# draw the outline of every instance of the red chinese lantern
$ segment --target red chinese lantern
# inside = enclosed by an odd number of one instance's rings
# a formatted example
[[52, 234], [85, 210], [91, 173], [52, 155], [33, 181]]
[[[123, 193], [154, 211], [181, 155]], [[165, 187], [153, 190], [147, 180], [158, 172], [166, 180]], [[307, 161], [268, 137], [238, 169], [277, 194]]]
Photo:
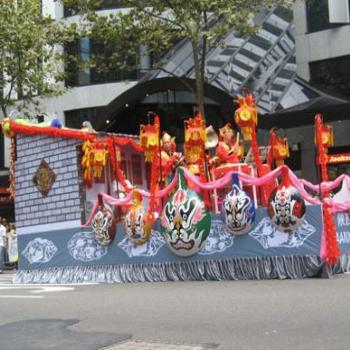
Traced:
[[159, 134], [160, 126], [159, 117], [156, 115], [154, 119], [154, 124], [140, 125], [140, 144], [144, 152], [146, 161], [148, 162], [152, 162], [153, 157], [154, 153], [158, 151], [159, 147]]
[[334, 144], [334, 138], [333, 127], [330, 125], [324, 124], [322, 125], [321, 136], [321, 141], [324, 147], [326, 152], [328, 151], [328, 148], [333, 146]]
[[321, 166], [321, 171], [322, 181], [328, 181], [328, 177], [326, 167], [328, 160], [327, 152], [328, 154], [328, 148], [334, 146], [334, 141], [333, 126], [329, 125], [323, 123], [323, 117], [321, 114], [317, 114], [315, 118], [315, 143], [317, 147], [318, 151], [318, 157], [317, 161]]
[[248, 141], [252, 140], [252, 135], [253, 131], [256, 127], [258, 122], [258, 116], [253, 95], [247, 92], [245, 98], [241, 97], [234, 101], [240, 106], [235, 112], [234, 118], [236, 123], [240, 128], [242, 132], [244, 140]]
[[191, 118], [185, 121], [185, 159], [189, 164], [193, 164], [199, 162], [204, 155], [204, 145], [207, 139], [204, 121], [202, 118], [201, 114], [198, 113], [194, 118]]
[[273, 148], [273, 157], [275, 161], [277, 166], [280, 166], [284, 164], [285, 159], [286, 159], [290, 156], [289, 149], [288, 141], [286, 137], [277, 137], [277, 135], [272, 146]]
[[102, 172], [107, 163], [108, 155], [108, 145], [104, 142], [94, 142], [92, 151], [93, 157], [92, 161], [93, 171], [93, 176], [96, 178], [101, 178], [102, 176]]

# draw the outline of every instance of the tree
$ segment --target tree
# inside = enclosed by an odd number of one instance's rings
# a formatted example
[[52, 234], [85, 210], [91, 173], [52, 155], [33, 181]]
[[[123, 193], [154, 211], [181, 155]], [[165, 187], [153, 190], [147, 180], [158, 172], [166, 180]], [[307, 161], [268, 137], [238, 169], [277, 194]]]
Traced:
[[[159, 57], [159, 53], [168, 50], [175, 41], [181, 38], [188, 39], [191, 45], [194, 64], [195, 88], [196, 101], [200, 112], [204, 115], [204, 92], [206, 57], [209, 49], [215, 44], [219, 43], [225, 34], [234, 27], [240, 35], [248, 35], [254, 33], [257, 29], [253, 24], [252, 20], [255, 14], [263, 8], [269, 6], [291, 5], [292, 0], [152, 0], [148, 1], [136, 0], [126, 0], [122, 3], [131, 9], [106, 16], [97, 15], [93, 10], [97, 1], [85, 0], [64, 0], [71, 6], [75, 6], [78, 11], [85, 13], [87, 21], [87, 35], [98, 36], [108, 45], [115, 45], [119, 47], [124, 43], [134, 43], [136, 37], [139, 44], [146, 44], [151, 55]], [[116, 63], [121, 57], [116, 53], [109, 58]]]
[[42, 15], [41, 2], [37, 0], [0, 0], [0, 105], [3, 116], [8, 116], [8, 108], [16, 103], [16, 108], [25, 110], [30, 107], [39, 105], [39, 97], [56, 95], [64, 92], [64, 85], [57, 82], [63, 81], [64, 76], [63, 53], [57, 49], [57, 44], [62, 44], [65, 39], [69, 37], [65, 27], [55, 22], [52, 18]]

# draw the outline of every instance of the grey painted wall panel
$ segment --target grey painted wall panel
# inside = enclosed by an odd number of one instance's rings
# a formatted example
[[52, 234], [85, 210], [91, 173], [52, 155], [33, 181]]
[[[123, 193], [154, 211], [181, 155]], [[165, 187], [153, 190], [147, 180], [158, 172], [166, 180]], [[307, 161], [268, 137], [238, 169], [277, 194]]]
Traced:
[[[17, 227], [21, 227], [67, 221], [72, 220], [80, 220], [83, 196], [81, 194], [83, 183], [79, 181], [78, 176], [79, 166], [77, 152], [77, 148], [81, 143], [80, 141], [65, 139], [57, 139], [45, 136], [37, 135], [33, 136], [17, 135], [17, 157], [15, 175], [16, 181], [15, 185], [16, 191], [15, 211]], [[56, 174], [56, 180], [51, 189], [47, 197], [42, 196], [36, 187], [33, 182], [33, 178], [40, 164], [43, 158]]]

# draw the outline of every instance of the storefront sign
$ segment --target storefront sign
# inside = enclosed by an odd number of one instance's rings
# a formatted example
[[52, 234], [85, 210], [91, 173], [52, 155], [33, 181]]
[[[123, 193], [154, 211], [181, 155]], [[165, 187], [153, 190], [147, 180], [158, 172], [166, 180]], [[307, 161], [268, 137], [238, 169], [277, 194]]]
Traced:
[[0, 188], [0, 203], [8, 203], [12, 201], [10, 197], [10, 193], [8, 189], [6, 188]]
[[329, 155], [328, 158], [328, 164], [333, 164], [346, 163], [350, 163], [350, 153], [345, 153], [343, 154], [339, 154]]

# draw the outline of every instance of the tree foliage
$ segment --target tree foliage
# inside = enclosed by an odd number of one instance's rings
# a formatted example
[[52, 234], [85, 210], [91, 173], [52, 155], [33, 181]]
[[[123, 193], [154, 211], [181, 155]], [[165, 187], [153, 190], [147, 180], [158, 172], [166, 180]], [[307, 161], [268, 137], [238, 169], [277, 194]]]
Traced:
[[[233, 28], [242, 36], [250, 35], [257, 30], [252, 21], [255, 15], [263, 8], [270, 6], [290, 6], [294, 0], [152, 0], [148, 1], [136, 0], [124, 0], [123, 5], [129, 9], [104, 16], [95, 12], [96, 6], [96, 1], [88, 0], [64, 0], [66, 4], [75, 7], [80, 14], [85, 14], [87, 35], [97, 37], [108, 46], [115, 48], [114, 54], [109, 56], [110, 66], [124, 63], [121, 54], [125, 45], [125, 49], [131, 51], [130, 43], [146, 44], [150, 54], [154, 57], [161, 57], [163, 53], [170, 49], [174, 42], [183, 38], [187, 39], [191, 45], [194, 64], [195, 90], [199, 110], [204, 114], [204, 89], [206, 56], [212, 46], [219, 43], [227, 32]], [[155, 66], [159, 68], [159, 62], [154, 62]]]
[[16, 103], [16, 108], [25, 110], [31, 106], [39, 104], [38, 96], [52, 96], [64, 92], [64, 85], [57, 83], [63, 81], [64, 76], [63, 53], [57, 48], [66, 40], [70, 40], [70, 31], [60, 24], [55, 22], [52, 18], [42, 15], [41, 1], [35, 0], [0, 0], [0, 105], [3, 115], [7, 115], [9, 108]]

